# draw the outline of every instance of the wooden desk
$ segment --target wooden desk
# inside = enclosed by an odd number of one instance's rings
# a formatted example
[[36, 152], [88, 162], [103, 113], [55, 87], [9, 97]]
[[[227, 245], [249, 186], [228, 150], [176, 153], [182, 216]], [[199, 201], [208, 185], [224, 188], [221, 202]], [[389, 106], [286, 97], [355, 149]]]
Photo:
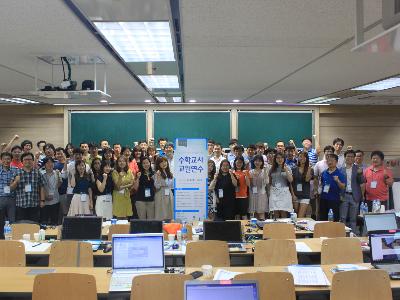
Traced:
[[[46, 268], [18, 267], [2, 267], [0, 274], [0, 297], [6, 299], [13, 296], [26, 296], [32, 293], [34, 279], [35, 275], [27, 275], [27, 271], [34, 269], [48, 269]], [[54, 268], [56, 272], [63, 273], [74, 273], [89, 274], [95, 276], [98, 295], [101, 297], [108, 297], [109, 283], [111, 275], [106, 271], [110, 268], [71, 268], [63, 267], [61, 268]], [[286, 267], [282, 266], [275, 266], [273, 267], [240, 267], [222, 268], [224, 269], [239, 272], [256, 272], [260, 271], [267, 272], [286, 271]], [[330, 291], [330, 286], [318, 287], [304, 287], [296, 286], [296, 294], [322, 294], [329, 295]], [[330, 270], [337, 265], [326, 265], [322, 267], [329, 281], [332, 281], [333, 274]], [[400, 281], [395, 281], [391, 280], [391, 286], [393, 291], [398, 292], [400, 288]], [[188, 274], [201, 268], [188, 268], [184, 271]], [[198, 280], [210, 280], [201, 277]], [[370, 264], [361, 264], [365, 266], [370, 267]], [[129, 292], [124, 295], [129, 297]]]
[[[287, 271], [286, 266], [273, 266], [271, 267], [236, 267], [222, 268], [222, 269], [231, 271], [236, 272], [250, 273], [259, 272], [278, 272]], [[296, 294], [316, 294], [314, 293], [323, 294], [329, 294], [331, 286], [315, 287], [311, 287], [295, 286]], [[334, 274], [332, 273], [331, 269], [337, 266], [335, 265], [323, 265], [321, 266], [329, 281], [332, 282], [332, 278]], [[400, 281], [396, 280], [391, 280], [391, 284], [392, 290], [396, 290], [399, 291], [400, 287]], [[186, 268], [185, 271], [186, 274], [189, 274], [200, 269], [201, 268]], [[359, 264], [365, 266], [372, 268], [370, 264]], [[200, 277], [199, 280], [209, 280], [211, 279]], [[213, 275], [215, 274], [215, 271], [220, 268], [214, 268]]]

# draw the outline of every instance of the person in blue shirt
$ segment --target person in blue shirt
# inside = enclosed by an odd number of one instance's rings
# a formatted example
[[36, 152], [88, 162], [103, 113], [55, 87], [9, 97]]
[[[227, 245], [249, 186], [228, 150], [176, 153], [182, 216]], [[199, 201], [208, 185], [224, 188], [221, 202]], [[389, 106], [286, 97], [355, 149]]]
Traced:
[[323, 172], [321, 176], [321, 180], [322, 190], [320, 202], [319, 212], [319, 216], [320, 220], [324, 221], [328, 220], [328, 213], [331, 208], [334, 215], [334, 221], [337, 222], [340, 220], [339, 209], [341, 201], [342, 190], [344, 190], [346, 186], [346, 178], [344, 174], [336, 167], [338, 162], [338, 156], [334, 154], [330, 154], [327, 158], [328, 169]]
[[165, 156], [165, 154], [164, 149], [168, 142], [168, 140], [169, 139], [165, 138], [162, 137], [158, 139], [158, 144], [160, 148], [159, 152], [158, 150], [158, 155], [161, 157]]
[[287, 145], [285, 149], [286, 155], [285, 164], [292, 170], [297, 167], [297, 163], [296, 150], [295, 146], [294, 146], [290, 144], [288, 145]]

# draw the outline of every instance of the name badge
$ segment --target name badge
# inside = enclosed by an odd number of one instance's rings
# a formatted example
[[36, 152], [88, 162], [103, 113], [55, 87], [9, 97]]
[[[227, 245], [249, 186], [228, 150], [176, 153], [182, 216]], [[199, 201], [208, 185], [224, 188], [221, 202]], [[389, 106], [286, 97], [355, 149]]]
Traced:
[[296, 189], [297, 191], [302, 192], [303, 191], [301, 182], [300, 184], [297, 184]]
[[151, 197], [151, 189], [150, 188], [146, 188], [145, 191], [145, 195], [146, 199], [147, 197]]
[[4, 186], [4, 194], [10, 194], [11, 193], [10, 186]]
[[257, 194], [258, 192], [257, 186], [253, 186], [252, 188], [252, 192], [253, 194]]
[[377, 181], [372, 181], [370, 187], [373, 189], [377, 188]]
[[71, 187], [67, 187], [67, 194], [73, 194], [73, 188]]
[[223, 189], [219, 189], [218, 192], [218, 196], [219, 198], [223, 198], [224, 196]]
[[79, 196], [81, 196], [80, 200], [82, 201], [80, 202], [87, 202], [88, 195], [86, 194], [82, 194]]
[[25, 187], [25, 192], [30, 193], [28, 192], [32, 192], [32, 188], [31, 184], [26, 184]]
[[164, 194], [165, 196], [169, 196], [170, 194], [170, 189], [168, 188], [164, 188]]
[[325, 185], [323, 189], [324, 194], [325, 193], [329, 193], [330, 185]]
[[104, 197], [103, 199], [103, 203], [110, 203], [111, 201], [111, 197]]
[[124, 195], [125, 193], [125, 189], [122, 189], [118, 191], [120, 195], [121, 194]]

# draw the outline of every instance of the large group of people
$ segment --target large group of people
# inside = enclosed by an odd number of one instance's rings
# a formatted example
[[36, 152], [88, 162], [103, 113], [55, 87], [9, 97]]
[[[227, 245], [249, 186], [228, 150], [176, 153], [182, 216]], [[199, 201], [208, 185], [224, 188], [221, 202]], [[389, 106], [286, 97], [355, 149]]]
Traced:
[[[64, 215], [82, 215], [95, 214], [106, 219], [112, 218], [127, 219], [133, 218], [166, 220], [174, 217], [173, 189], [174, 145], [165, 138], [158, 139], [158, 148], [144, 141], [135, 142], [133, 148], [116, 143], [111, 146], [105, 138], [97, 143], [84, 141], [77, 145], [68, 144], [64, 147], [57, 147], [44, 141], [36, 143], [37, 151], [34, 150], [32, 141], [26, 140], [19, 144], [17, 135], [8, 143], [1, 144], [0, 185], [0, 209], [4, 210], [10, 222], [26, 220], [48, 224], [58, 224]], [[287, 217], [288, 213], [296, 212], [300, 218], [309, 215], [320, 220], [328, 220], [328, 212], [332, 209], [334, 221], [346, 222], [354, 231], [360, 203], [365, 201], [371, 211], [373, 201], [377, 200], [385, 205], [389, 197], [389, 188], [393, 183], [392, 171], [384, 165], [384, 154], [380, 151], [372, 151], [370, 164], [364, 163], [364, 152], [360, 150], [354, 151], [351, 146], [344, 151], [344, 140], [338, 137], [321, 150], [319, 146], [313, 147], [311, 138], [303, 138], [301, 147], [297, 147], [293, 141], [277, 141], [273, 149], [261, 142], [243, 147], [236, 139], [232, 139], [226, 152], [221, 144], [208, 139], [208, 218], [221, 220], [276, 217]]]

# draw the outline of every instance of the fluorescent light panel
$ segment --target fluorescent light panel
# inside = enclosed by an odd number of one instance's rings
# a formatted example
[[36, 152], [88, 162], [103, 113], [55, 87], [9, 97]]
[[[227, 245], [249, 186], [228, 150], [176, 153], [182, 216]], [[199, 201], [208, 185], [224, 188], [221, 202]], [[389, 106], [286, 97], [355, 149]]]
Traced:
[[157, 97], [158, 101], [162, 103], [166, 103], [167, 101], [165, 97]]
[[316, 98], [310, 99], [300, 102], [302, 104], [321, 104], [330, 102], [335, 101], [341, 99], [339, 98], [332, 98], [322, 97], [318, 97]]
[[352, 89], [350, 90], [357, 91], [379, 91], [389, 89], [400, 86], [400, 78], [396, 77], [392, 77], [394, 78], [383, 79], [385, 80], [377, 81], [366, 85], [360, 86]]
[[178, 76], [174, 75], [139, 75], [140, 80], [150, 89], [179, 89], [179, 85]]
[[113, 47], [126, 62], [143, 62], [166, 61], [175, 61], [175, 60], [170, 27], [168, 22], [162, 21], [164, 22], [94, 22], [95, 25]]
[[12, 99], [6, 98], [0, 98], [0, 101], [9, 102], [9, 103], [22, 104], [38, 104], [39, 102], [27, 99], [21, 98], [10, 98]]

